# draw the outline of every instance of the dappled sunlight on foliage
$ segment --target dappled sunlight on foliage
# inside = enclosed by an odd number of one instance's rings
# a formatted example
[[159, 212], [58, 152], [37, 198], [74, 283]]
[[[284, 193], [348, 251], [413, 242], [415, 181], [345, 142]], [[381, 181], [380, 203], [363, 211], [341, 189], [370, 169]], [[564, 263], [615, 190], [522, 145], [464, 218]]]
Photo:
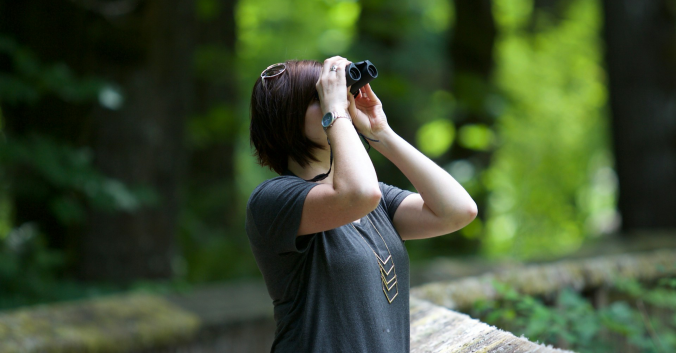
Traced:
[[451, 121], [442, 119], [429, 122], [420, 127], [417, 133], [417, 144], [421, 151], [431, 158], [438, 157], [447, 151], [453, 143], [455, 136], [455, 129]]
[[[477, 200], [483, 200], [478, 218], [457, 233], [418, 242], [406, 242], [413, 263], [436, 256], [475, 255], [533, 260], [564, 256], [582, 247], [586, 241], [616, 232], [621, 221], [616, 210], [618, 182], [609, 140], [608, 85], [603, 59], [601, 0], [570, 0], [547, 5], [533, 0], [493, 0], [491, 22], [497, 26], [489, 39], [476, 37], [493, 50], [484, 57], [487, 69], [472, 71], [471, 65], [463, 67], [458, 52], [471, 64], [478, 60], [471, 48], [457, 47], [460, 5], [448, 0], [355, 1], [351, 0], [244, 0], [226, 3], [216, 0], [196, 0], [195, 26], [202, 28], [222, 21], [233, 27], [232, 43], [224, 43], [223, 25], [195, 41], [192, 55], [186, 60], [196, 104], [174, 128], [182, 134], [180, 149], [192, 157], [203, 152], [198, 167], [187, 163], [178, 190], [176, 223], [179, 253], [170, 261], [174, 276], [199, 283], [259, 275], [243, 228], [247, 198], [258, 184], [277, 175], [256, 164], [249, 141], [249, 99], [254, 82], [267, 65], [291, 59], [321, 60], [337, 54], [353, 60], [369, 59], [379, 68], [380, 76], [372, 83], [394, 130], [448, 171]], [[91, 208], [135, 214], [145, 206], [163, 202], [150, 188], [125, 184], [96, 169], [93, 127], [81, 127], [81, 141], [62, 141], [46, 132], [10, 134], [12, 118], [4, 116], [14, 105], [32, 107], [49, 102], [80, 107], [61, 114], [91, 125], [120, 118], [91, 118], [102, 110], [108, 113], [128, 108], [135, 100], [152, 107], [148, 97], [133, 97], [115, 73], [105, 73], [117, 81], [106, 81], [76, 65], [52, 59], [5, 33], [0, 33], [0, 54], [12, 72], [0, 74], [0, 139], [0, 180], [6, 181], [0, 190], [0, 240], [23, 225], [14, 223], [13, 196], [50, 193], [43, 206], [58, 225], [81, 226]], [[413, 187], [384, 156], [370, 152], [380, 180], [413, 191]], [[137, 132], [129, 141], [148, 138], [148, 145], [158, 142], [160, 117]], [[157, 185], [175, 176], [146, 176]], [[138, 157], [156, 160], [163, 152]], [[164, 157], [169, 165], [183, 157]], [[234, 17], [223, 15], [231, 4]], [[18, 171], [28, 171], [30, 177], [22, 178]]]
[[[255, 80], [264, 68], [274, 63], [292, 59], [308, 59], [322, 61], [327, 57], [342, 54], [352, 45], [355, 33], [355, 25], [360, 13], [360, 6], [358, 2], [350, 1], [315, 1], [309, 2], [297, 0], [243, 0], [238, 3], [236, 14], [238, 30], [237, 57], [238, 75], [242, 104], [235, 108], [241, 125], [236, 163], [238, 189], [245, 200], [259, 182], [277, 175], [264, 168], [260, 168], [255, 162], [249, 145], [248, 134], [248, 100]], [[326, 47], [325, 42], [338, 41], [338, 46]]]
[[586, 238], [615, 230], [607, 223], [613, 221], [615, 190], [600, 190], [600, 185], [606, 185], [611, 165], [607, 127], [605, 75], [602, 63], [600, 35], [600, 1], [578, 0], [570, 2], [561, 18], [555, 21], [541, 8], [531, 15], [533, 4], [528, 0], [508, 1], [495, 1], [495, 16], [500, 28], [500, 34], [496, 49], [496, 83], [510, 102], [497, 123], [499, 143], [488, 172], [483, 176], [491, 191], [484, 252], [491, 255], [511, 255], [523, 258], [540, 258], [563, 255], [579, 248]]

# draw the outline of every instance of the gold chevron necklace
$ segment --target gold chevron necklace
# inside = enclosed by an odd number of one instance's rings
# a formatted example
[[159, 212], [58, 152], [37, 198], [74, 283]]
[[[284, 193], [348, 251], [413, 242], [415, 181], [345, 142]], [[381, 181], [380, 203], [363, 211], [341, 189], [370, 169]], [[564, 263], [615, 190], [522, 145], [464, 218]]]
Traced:
[[[368, 214], [367, 218], [384, 243], [388, 251], [388, 256], [384, 261], [374, 250], [366, 240], [356, 228], [353, 223], [350, 223], [355, 230], [360, 236], [372, 251], [376, 257], [380, 272], [383, 291], [390, 305], [392, 303], [398, 294], [398, 288], [396, 272], [392, 256], [388, 246], [383, 237], [373, 223]], [[394, 288], [396, 288], [396, 292], [391, 298], [389, 292]], [[391, 261], [392, 262], [389, 270], [385, 270], [385, 266]], [[390, 272], [393, 275], [390, 277]]]

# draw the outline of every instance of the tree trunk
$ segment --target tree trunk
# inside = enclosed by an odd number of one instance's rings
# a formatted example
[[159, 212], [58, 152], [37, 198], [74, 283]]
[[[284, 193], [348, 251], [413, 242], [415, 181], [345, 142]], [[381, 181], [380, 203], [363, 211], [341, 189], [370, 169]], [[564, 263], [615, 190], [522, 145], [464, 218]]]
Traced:
[[235, 145], [239, 132], [240, 120], [236, 112], [238, 99], [235, 70], [234, 71], [236, 34], [234, 13], [236, 1], [222, 1], [217, 14], [213, 18], [201, 20], [198, 33], [198, 51], [217, 53], [215, 57], [218, 62], [209, 62], [204, 71], [198, 69], [198, 75], [196, 81], [197, 98], [196, 102], [197, 119], [215, 119], [221, 127], [226, 125], [227, 129], [222, 129], [205, 143], [197, 146], [189, 146], [188, 192], [187, 199], [194, 198], [194, 202], [204, 202], [204, 196], [219, 194], [214, 203], [209, 203], [200, 215], [206, 223], [218, 227], [230, 227], [239, 226], [241, 212], [235, 200], [237, 196], [235, 182]]
[[[495, 118], [488, 111], [486, 102], [495, 91], [491, 77], [494, 65], [493, 50], [496, 33], [496, 28], [493, 18], [491, 0], [455, 0], [456, 21], [450, 45], [450, 63], [453, 68], [452, 75], [452, 90], [458, 100], [460, 109], [456, 110], [454, 118], [456, 125], [456, 131], [460, 131], [464, 126], [474, 124], [482, 124], [492, 128]], [[481, 174], [489, 165], [491, 154], [490, 150], [482, 151], [465, 147], [459, 143], [455, 143], [451, 155], [452, 160], [467, 160], [475, 169], [474, 177], [479, 180]], [[486, 188], [480, 182], [480, 190], [475, 191], [472, 196], [478, 207], [479, 212], [478, 217], [484, 221], [487, 199]], [[478, 239], [469, 239], [464, 237], [456, 240], [455, 244], [463, 253], [473, 253], [477, 251], [480, 244]]]
[[610, 109], [612, 113], [612, 132], [616, 165], [619, 181], [619, 200], [618, 207], [622, 217], [622, 233], [648, 228], [676, 228], [676, 217], [672, 214], [676, 207], [676, 10], [669, 0], [647, 0], [641, 1], [619, 0], [604, 0], [606, 59], [609, 79]]
[[150, 184], [157, 190], [161, 198], [157, 206], [145, 208], [132, 214], [93, 211], [81, 244], [81, 260], [78, 273], [85, 279], [105, 279], [123, 282], [141, 278], [167, 278], [173, 274], [171, 264], [174, 254], [179, 200], [178, 187], [184, 164], [183, 145], [184, 119], [189, 112], [193, 95], [192, 71], [194, 0], [179, 0], [174, 2], [160, 1], [141, 2], [134, 11], [118, 18], [109, 18], [107, 22], [89, 30], [98, 31], [105, 41], [105, 47], [96, 48], [96, 72], [120, 85], [126, 99], [120, 110], [97, 109], [94, 114], [94, 147], [97, 166], [106, 174], [130, 184]]
[[[496, 28], [493, 18], [491, 1], [487, 0], [472, 1], [468, 0], [455, 0], [456, 22], [450, 48], [452, 63], [455, 75], [466, 74], [474, 75], [489, 87], [494, 64], [493, 57], [493, 49], [496, 33]], [[467, 88], [458, 85], [456, 80], [453, 87], [460, 95], [465, 96], [473, 92], [466, 92]], [[479, 92], [483, 93], [480, 98], [485, 98], [486, 92]]]
[[[402, 53], [402, 48], [406, 46], [406, 40], [414, 30], [410, 19], [411, 15], [407, 10], [407, 2], [400, 0], [384, 1], [370, 0], [361, 2], [362, 7], [357, 25], [358, 32], [355, 53], [351, 60], [355, 61], [370, 60], [378, 69], [378, 78], [370, 83], [374, 91], [382, 102], [388, 118], [388, 122], [395, 132], [411, 143], [415, 145], [415, 133], [418, 125], [415, 120], [415, 112], [412, 106], [412, 98], [418, 91], [414, 85], [408, 85], [402, 89], [401, 85], [416, 82], [416, 77], [427, 76], [422, 74], [426, 69], [423, 63], [416, 59], [421, 53]], [[404, 188], [410, 184], [404, 175], [392, 164], [376, 157], [374, 163], [381, 181]], [[371, 151], [372, 157], [378, 152]]]

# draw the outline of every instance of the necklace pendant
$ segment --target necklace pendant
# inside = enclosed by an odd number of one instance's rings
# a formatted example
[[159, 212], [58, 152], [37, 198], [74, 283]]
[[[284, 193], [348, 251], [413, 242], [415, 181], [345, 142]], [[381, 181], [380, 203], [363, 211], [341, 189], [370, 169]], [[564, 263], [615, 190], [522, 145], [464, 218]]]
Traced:
[[[391, 304], [398, 295], [398, 284], [394, 262], [392, 255], [382, 235], [375, 226], [368, 215], [367, 216], [369, 221], [385, 245], [389, 256], [384, 260], [380, 257], [356, 228], [353, 224], [351, 224], [353, 228], [371, 250], [376, 257], [381, 277], [381, 284], [383, 292], [389, 304]], [[388, 270], [386, 270], [387, 264], [392, 261], [391, 265]]]
[[391, 304], [397, 296], [398, 294], [398, 286], [396, 293], [390, 298], [387, 291], [386, 292], [385, 287], [383, 287], [383, 291], [387, 299], [389, 304]]
[[[395, 267], [393, 262], [388, 271], [387, 269], [386, 271], [385, 264], [391, 260], [391, 255], [384, 261], [378, 257], [378, 263], [381, 275], [382, 288], [385, 295], [389, 303], [391, 304], [398, 294], [398, 286], [396, 272]], [[391, 295], [392, 289], [396, 289], [395, 293]]]

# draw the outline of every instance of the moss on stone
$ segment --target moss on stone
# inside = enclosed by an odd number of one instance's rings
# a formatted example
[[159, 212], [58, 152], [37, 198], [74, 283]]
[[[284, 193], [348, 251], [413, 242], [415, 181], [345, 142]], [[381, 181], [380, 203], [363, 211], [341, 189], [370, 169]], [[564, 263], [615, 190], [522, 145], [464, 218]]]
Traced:
[[140, 294], [113, 296], [81, 301], [36, 306], [10, 311], [0, 314], [0, 352], [118, 352], [142, 349], [186, 341], [195, 335], [200, 326], [200, 321], [197, 316], [178, 307], [159, 296]]

